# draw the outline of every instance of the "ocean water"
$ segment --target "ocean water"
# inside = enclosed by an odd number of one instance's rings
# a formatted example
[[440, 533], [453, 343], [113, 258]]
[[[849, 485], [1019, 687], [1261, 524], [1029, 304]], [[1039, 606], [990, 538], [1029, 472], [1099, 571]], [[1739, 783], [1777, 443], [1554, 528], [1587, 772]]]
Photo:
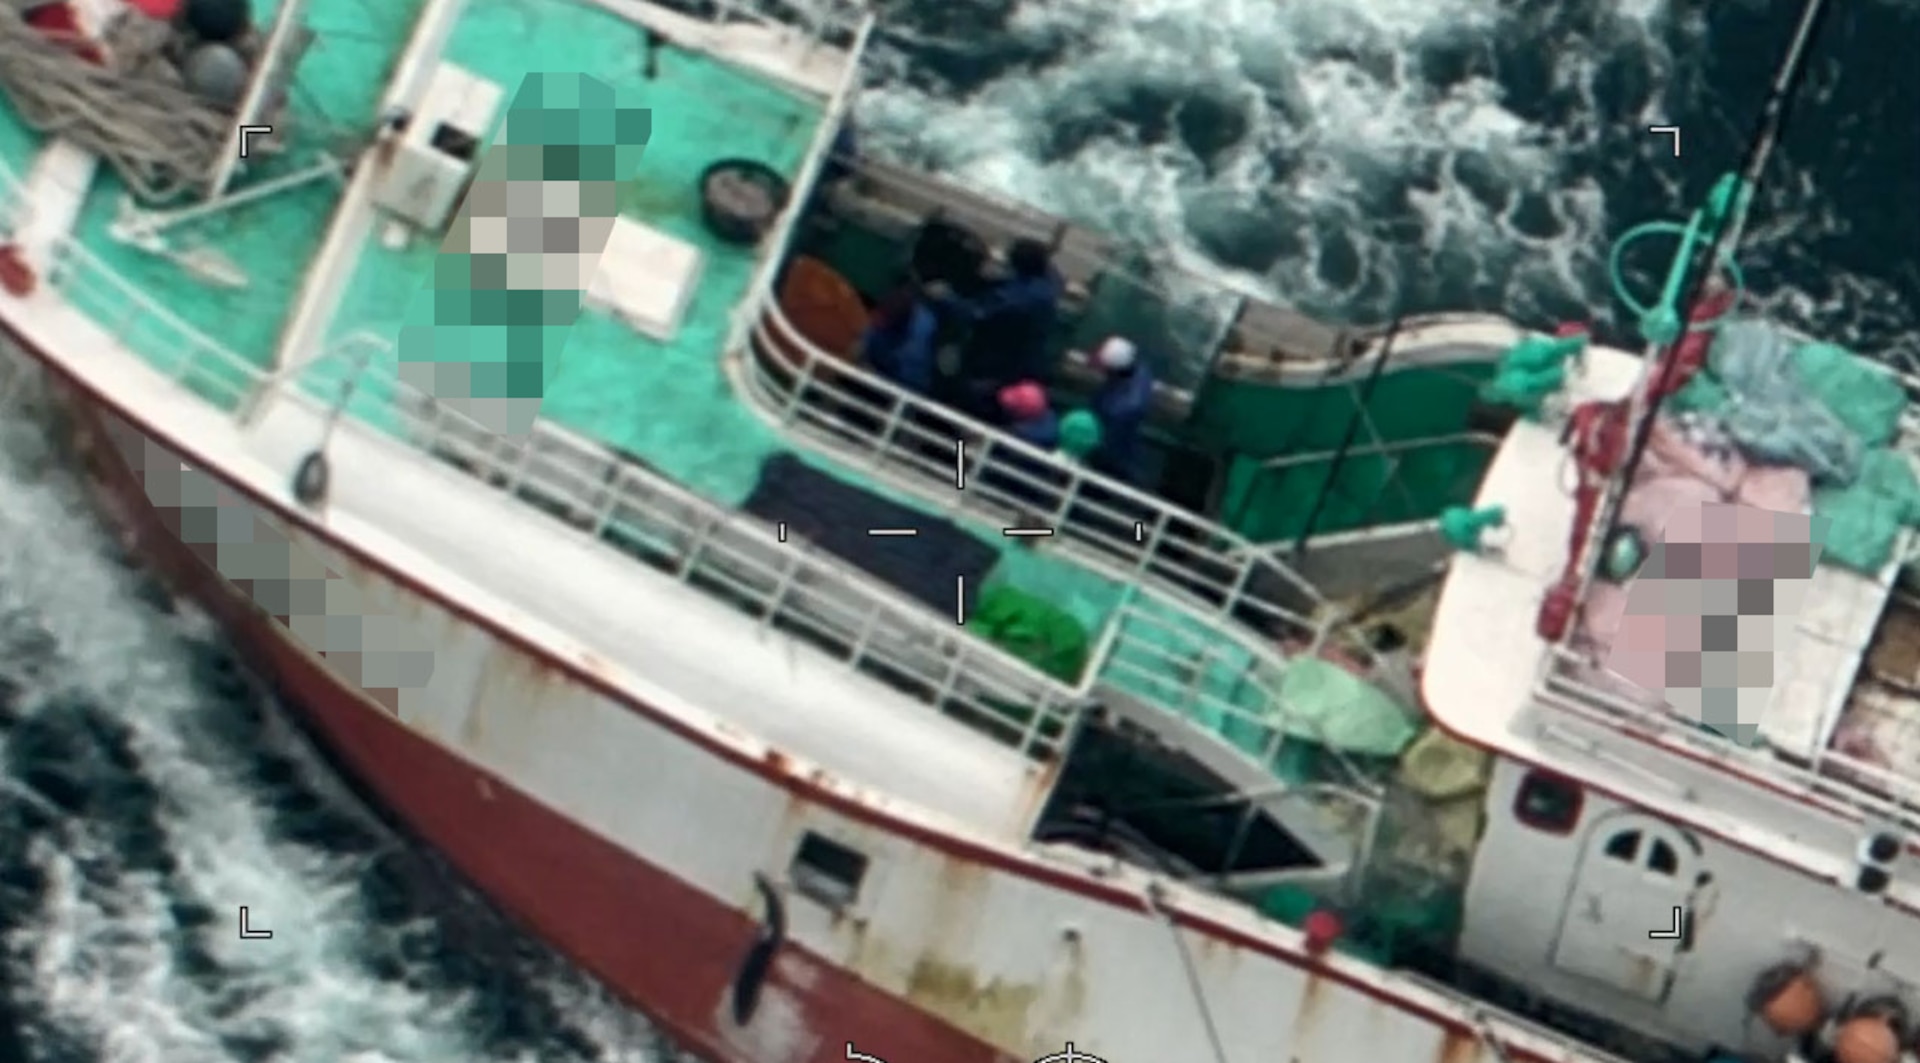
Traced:
[[[1575, 317], [1622, 329], [1603, 266], [1611, 238], [1639, 220], [1680, 216], [1737, 157], [1795, 10], [1792, 2], [1613, 0], [918, 0], [886, 3], [874, 79], [859, 108], [867, 146], [1163, 247], [1194, 269], [1350, 321], [1432, 309], [1501, 310], [1537, 323]], [[623, 1063], [674, 1056], [639, 1019], [503, 920], [365, 810], [242, 675], [215, 632], [124, 564], [30, 420], [0, 426], [0, 1061], [54, 1063]], [[1916, 0], [1841, 0], [1741, 256], [1757, 300], [1780, 318], [1876, 357], [1920, 360], [1920, 210], [1920, 76], [1902, 45], [1920, 37]], [[234, 896], [274, 938], [240, 942]], [[1644, 130], [1679, 124], [1683, 155]]]

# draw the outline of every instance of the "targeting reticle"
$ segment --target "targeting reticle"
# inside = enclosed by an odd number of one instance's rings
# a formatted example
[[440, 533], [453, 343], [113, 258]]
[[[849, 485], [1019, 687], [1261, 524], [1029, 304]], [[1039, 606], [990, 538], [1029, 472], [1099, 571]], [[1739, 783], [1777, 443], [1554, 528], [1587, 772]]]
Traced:
[[[965, 441], [955, 441], [954, 483], [956, 490], [965, 490], [967, 467]], [[1003, 536], [1011, 538], [1038, 538], [1054, 536], [1055, 530], [1049, 527], [1009, 527], [1002, 530]], [[964, 626], [966, 622], [966, 576], [955, 576], [955, 616], [957, 624]], [[868, 528], [867, 535], [874, 538], [910, 538], [919, 536], [919, 529], [903, 527]], [[787, 527], [782, 523], [777, 526], [778, 541], [787, 542]], [[1136, 524], [1136, 541], [1140, 536], [1140, 526]]]

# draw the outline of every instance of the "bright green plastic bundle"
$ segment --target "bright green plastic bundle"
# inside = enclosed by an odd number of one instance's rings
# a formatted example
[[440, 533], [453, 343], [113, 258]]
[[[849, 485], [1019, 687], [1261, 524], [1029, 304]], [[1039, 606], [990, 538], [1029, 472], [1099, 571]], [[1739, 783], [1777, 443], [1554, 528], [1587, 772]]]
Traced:
[[1069, 613], [1037, 597], [1003, 584], [985, 587], [967, 626], [980, 630], [988, 640], [1045, 673], [1070, 684], [1078, 682], [1089, 657], [1089, 637], [1085, 627]]
[[1814, 512], [1826, 560], [1865, 573], [1875, 573], [1892, 559], [1901, 527], [1920, 523], [1920, 483], [1907, 459], [1888, 447], [1867, 451], [1859, 480], [1846, 487], [1822, 487], [1813, 492]]
[[1898, 433], [1899, 418], [1906, 405], [1906, 393], [1898, 377], [1884, 366], [1832, 344], [1811, 343], [1799, 346], [1793, 354], [1793, 365], [1806, 388], [1858, 437], [1865, 448], [1889, 445]]
[[1588, 338], [1581, 334], [1564, 337], [1529, 336], [1517, 342], [1502, 355], [1493, 377], [1482, 389], [1481, 396], [1486, 402], [1513, 407], [1529, 418], [1538, 418], [1544, 399], [1563, 388], [1566, 376], [1566, 362], [1583, 351]]

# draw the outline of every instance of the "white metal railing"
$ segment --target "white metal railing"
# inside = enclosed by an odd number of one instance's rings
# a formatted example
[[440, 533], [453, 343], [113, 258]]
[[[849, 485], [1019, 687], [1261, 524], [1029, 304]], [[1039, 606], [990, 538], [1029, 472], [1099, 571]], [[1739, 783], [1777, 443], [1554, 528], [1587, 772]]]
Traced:
[[747, 290], [733, 314], [723, 352], [716, 352], [716, 356], [740, 349], [755, 324], [754, 308], [773, 299], [774, 288], [810, 195], [832, 153], [832, 147], [850, 111], [861, 77], [860, 57], [864, 54], [876, 21], [868, 13], [858, 25], [847, 68], [826, 107], [791, 186], [794, 191], [771, 231], [760, 241], [761, 257]]
[[[334, 397], [351, 399], [352, 389], [349, 381], [355, 380], [373, 363], [390, 359], [395, 349], [393, 343], [385, 336], [368, 329], [359, 329], [332, 342], [307, 360], [280, 368], [262, 376], [258, 386], [240, 405], [237, 411], [238, 419], [246, 423], [254, 423], [270, 404], [290, 385], [314, 373], [329, 374], [328, 379], [339, 379], [342, 391]], [[343, 366], [349, 371], [341, 376]]]
[[[1051, 755], [1067, 737], [1078, 712], [1097, 686], [1106, 685], [1215, 734], [1270, 772], [1286, 738], [1312, 726], [1288, 713], [1281, 689], [1285, 657], [1246, 637], [1223, 638], [1211, 623], [1176, 612], [1167, 616], [1126, 601], [1111, 615], [1077, 684], [1054, 680], [842, 562], [775, 539], [759, 521], [711, 503], [608, 449], [541, 420], [527, 437], [502, 436], [398, 378], [386, 340], [355, 333], [312, 361], [266, 381], [255, 407], [281, 392], [330, 415], [339, 410], [417, 449], [441, 458], [488, 484], [680, 579], [729, 600], [769, 624], [796, 631], [857, 666], [894, 674], [895, 685], [1033, 756]], [[1335, 752], [1335, 761], [1355, 788], [1372, 792], [1361, 770]]]
[[[1074, 686], [1049, 677], [835, 558], [778, 539], [756, 520], [701, 499], [663, 476], [542, 420], [525, 437], [502, 436], [399, 378], [391, 361], [366, 359], [364, 346], [349, 344], [304, 365], [280, 395], [326, 413], [344, 407], [353, 419], [457, 467], [482, 482], [563, 521], [609, 548], [647, 563], [758, 618], [762, 624], [795, 635], [1033, 758], [1050, 757], [1069, 736], [1088, 689], [1087, 679]], [[1103, 638], [1085, 675], [1090, 680], [1111, 643]]]
[[[154, 302], [71, 238], [57, 240], [50, 281], [67, 300], [168, 376], [217, 405], [249, 416], [294, 376], [303, 402], [333, 404], [345, 385], [345, 403], [363, 419], [417, 446], [453, 458], [493, 485], [549, 507], [557, 499], [570, 522], [604, 539], [630, 528], [677, 559], [668, 566], [682, 579], [730, 588], [771, 624], [791, 625], [840, 648], [853, 663], [892, 670], [945, 710], [1006, 733], [1007, 706], [1033, 706], [1014, 741], [1024, 752], [1051, 751], [1065, 735], [1090, 684], [1105, 678], [1165, 710], [1197, 722], [1232, 720], [1236, 729], [1263, 730], [1277, 749], [1279, 692], [1255, 673], [1277, 675], [1285, 660], [1276, 650], [1233, 630], [1242, 683], [1264, 691], [1259, 711], [1220, 701], [1211, 678], [1169, 694], [1138, 661], [1157, 660], [1188, 675], [1216, 676], [1229, 665], [1210, 653], [1197, 660], [1167, 654], [1168, 622], [1133, 609], [1112, 619], [1080, 684], [1063, 685], [954, 628], [927, 627], [925, 609], [892, 596], [860, 572], [774, 545], [769, 555], [766, 532], [591, 444], [544, 423], [524, 440], [506, 440], [394, 379], [383, 389], [363, 367], [387, 347], [379, 337], [355, 335], [293, 373], [267, 374]], [[1121, 567], [1158, 578], [1189, 576], [1197, 586], [1221, 592], [1219, 612], [1242, 606], [1307, 630], [1308, 618], [1247, 594], [1249, 582], [1261, 567], [1273, 567], [1303, 597], [1318, 597], [1303, 581], [1252, 550], [1231, 558], [1207, 538], [1223, 531], [1115, 483], [1089, 493], [1079, 470], [1060, 465], [1076, 479], [1056, 505], [1056, 521], [1144, 517], [1132, 551], [1124, 534], [1097, 537], [1106, 546], [1118, 545]], [[975, 456], [980, 473], [1032, 480], [993, 451], [1050, 460], [1012, 440], [995, 440], [977, 424], [965, 422], [984, 441]], [[806, 167], [811, 175], [824, 161], [834, 122], [851, 97], [851, 79], [837, 95]], [[768, 307], [778, 255], [772, 255], [754, 287]], [[798, 212], [789, 210], [769, 247], [784, 247]], [[1192, 558], [1225, 560], [1227, 568], [1211, 573], [1198, 569]], [[1117, 644], [1128, 647], [1128, 662], [1105, 668]], [[897, 428], [915, 429], [896, 402], [891, 423]], [[758, 333], [765, 318], [755, 315], [736, 322]]]
[[[619, 17], [640, 25], [649, 24], [641, 9], [652, 7], [667, 15], [722, 31], [731, 24], [745, 24], [781, 33], [801, 32], [806, 35], [808, 57], [823, 44], [833, 45], [832, 37], [839, 36], [858, 43], [846, 49], [847, 65], [855, 68], [875, 16], [866, 0], [803, 0], [799, 3], [780, 5], [788, 8], [788, 14], [765, 10], [770, 5], [754, 0], [713, 0], [708, 4], [676, 2], [672, 0], [590, 0], [598, 6]], [[736, 66], [740, 62], [701, 34], [693, 34], [692, 38], [675, 42]], [[774, 86], [790, 92], [795, 90], [782, 81]]]
[[1804, 763], [1785, 759], [1764, 745], [1749, 748], [1669, 710], [1656, 692], [1637, 699], [1632, 691], [1592, 680], [1592, 665], [1565, 647], [1553, 646], [1545, 659], [1533, 696], [1549, 708], [1612, 730], [1653, 737], [1659, 743], [1680, 747], [1691, 756], [1742, 774], [1765, 776], [1798, 790], [1801, 795], [1844, 808], [1863, 818], [1899, 823], [1909, 833], [1920, 834], [1920, 781], [1832, 749], [1823, 742]]
[[169, 378], [221, 408], [250, 415], [280, 394], [326, 411], [342, 405], [361, 420], [418, 449], [452, 460], [488, 484], [561, 517], [581, 530], [721, 596], [760, 617], [764, 625], [790, 630], [1032, 757], [1051, 756], [1067, 737], [1110, 640], [1103, 639], [1080, 685], [1063, 684], [905, 600], [840, 562], [781, 544], [749, 519], [729, 513], [612, 453], [544, 422], [522, 440], [499, 436], [380, 369], [388, 344], [381, 337], [356, 332], [296, 371], [267, 374], [163, 308], [69, 237], [55, 243], [47, 281], [64, 299]]
[[1291, 738], [1307, 738], [1325, 750], [1347, 786], [1370, 798], [1379, 795], [1378, 782], [1330, 742], [1318, 719], [1295, 712], [1282, 691], [1289, 662], [1276, 655], [1259, 655], [1237, 641], [1218, 639], [1212, 631], [1197, 627], [1182, 632], [1166, 618], [1143, 609], [1132, 601], [1124, 602], [1109, 621], [1108, 651], [1099, 659], [1097, 681], [1160, 709], [1173, 712], [1217, 736], [1271, 774], [1276, 771], [1280, 754]]
[[747, 350], [744, 389], [770, 419], [830, 445], [857, 452], [857, 463], [875, 472], [892, 473], [915, 493], [950, 513], [968, 513], [1005, 526], [1014, 521], [1053, 530], [1046, 543], [1070, 544], [1077, 558], [1119, 580], [1147, 580], [1190, 612], [1229, 626], [1234, 616], [1252, 617], [1257, 624], [1311, 632], [1317, 625], [1308, 616], [1266, 596], [1277, 589], [1312, 607], [1323, 603], [1320, 593], [1291, 569], [1227, 529], [1104, 476], [1067, 457], [1035, 448], [959, 413], [919, 397], [823, 351], [798, 332], [769, 294], [757, 312]]
[[[934, 494], [945, 511], [1054, 531], [1040, 543], [1070, 542], [1082, 547], [1071, 556], [1161, 608], [1124, 607], [1108, 620], [1112, 644], [1101, 679], [1164, 711], [1216, 732], [1270, 771], [1282, 736], [1305, 719], [1287, 705], [1278, 684], [1289, 660], [1276, 641], [1281, 632], [1305, 637], [1315, 653], [1335, 635], [1355, 655], [1370, 656], [1369, 644], [1344, 628], [1337, 629], [1259, 594], [1255, 581], [1263, 575], [1318, 607], [1319, 593], [1278, 560], [1213, 524], [1050, 453], [1040, 451], [828, 356], [798, 334], [769, 298], [751, 331], [741, 386], [766, 415], [788, 430], [803, 430], [825, 449], [847, 451], [849, 464], [908, 481], [922, 499]], [[1332, 751], [1355, 785], [1368, 785], [1351, 762]], [[1229, 701], [1213, 692], [1224, 681], [1244, 694]], [[1245, 732], [1265, 736], [1250, 748], [1238, 738]], [[1186, 682], [1166, 682], [1165, 675], [1185, 676]]]
[[107, 330], [113, 338], [162, 374], [224, 410], [235, 410], [258, 388], [265, 375], [262, 370], [168, 310], [110, 268], [72, 237], [60, 236], [51, 245], [51, 263], [44, 280], [70, 306]]
[[[865, 0], [802, 0], [787, 5], [802, 22], [814, 40], [821, 40], [831, 33], [858, 34], [864, 24], [872, 19], [871, 5]], [[778, 29], [793, 28], [793, 20], [761, 9], [766, 5], [738, 0], [715, 0], [711, 21], [722, 24], [731, 21], [745, 21]]]

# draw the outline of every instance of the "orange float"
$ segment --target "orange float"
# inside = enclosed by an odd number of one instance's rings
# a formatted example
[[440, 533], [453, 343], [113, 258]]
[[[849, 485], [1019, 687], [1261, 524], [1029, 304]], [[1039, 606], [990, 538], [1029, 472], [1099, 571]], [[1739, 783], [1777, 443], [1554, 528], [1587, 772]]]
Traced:
[[1802, 1036], [1816, 1029], [1826, 1018], [1826, 1002], [1820, 985], [1809, 971], [1793, 967], [1779, 967], [1764, 973], [1754, 985], [1755, 1009], [1762, 1020], [1774, 1033], [1784, 1037]]
[[1898, 1038], [1890, 1023], [1881, 1016], [1863, 1015], [1843, 1022], [1835, 1033], [1833, 1043], [1833, 1053], [1836, 1063], [1895, 1063], [1901, 1053]]
[[25, 261], [18, 247], [12, 244], [0, 245], [0, 288], [15, 297], [23, 298], [32, 294], [37, 284], [37, 278], [33, 270]]

